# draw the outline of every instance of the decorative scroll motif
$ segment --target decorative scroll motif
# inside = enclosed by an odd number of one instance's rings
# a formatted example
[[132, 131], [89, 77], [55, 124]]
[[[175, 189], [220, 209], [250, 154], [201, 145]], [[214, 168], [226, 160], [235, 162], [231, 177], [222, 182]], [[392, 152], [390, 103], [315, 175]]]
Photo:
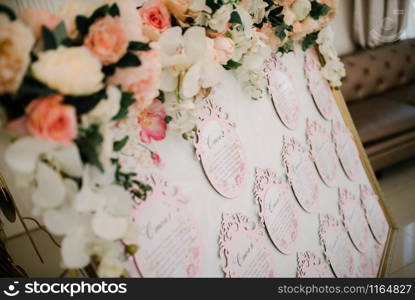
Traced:
[[379, 198], [369, 186], [365, 185], [360, 185], [360, 197], [364, 210], [365, 215], [371, 231], [375, 239], [379, 244], [383, 245], [386, 241], [389, 229], [388, 223], [381, 207], [379, 203]]
[[247, 217], [239, 213], [232, 214], [223, 214], [219, 239], [219, 254], [224, 263], [222, 267], [225, 277], [276, 277], [276, 273], [275, 264], [272, 263], [269, 250], [267, 246], [264, 234], [264, 230], [256, 223], [252, 221]]
[[335, 143], [336, 152], [345, 173], [349, 179], [353, 181], [357, 181], [362, 175], [363, 171], [358, 151], [354, 142], [353, 137], [348, 128], [339, 121], [333, 121], [332, 126], [332, 133], [333, 139]]
[[341, 188], [339, 190], [339, 206], [340, 214], [351, 239], [354, 245], [359, 251], [363, 253], [367, 252], [368, 248], [373, 247], [373, 240], [370, 234], [370, 230], [368, 225], [362, 205], [358, 198], [351, 192], [347, 189]]
[[309, 213], [316, 212], [319, 206], [321, 194], [320, 180], [312, 160], [310, 154], [298, 140], [284, 136], [282, 156], [285, 167], [287, 171], [287, 177], [297, 199], [301, 206]]
[[259, 205], [259, 214], [262, 222], [265, 227], [270, 238], [274, 245], [284, 254], [290, 254], [295, 250], [299, 237], [299, 209], [291, 189], [289, 185], [282, 179], [278, 179], [276, 175], [272, 170], [266, 169], [262, 169], [256, 168], [256, 177], [253, 191], [255, 198]]
[[328, 214], [320, 215], [320, 221], [319, 234], [320, 242], [323, 247], [324, 254], [327, 260], [337, 277], [354, 277], [356, 272], [355, 267], [355, 263], [353, 253], [353, 247], [344, 227], [338, 219]]
[[301, 107], [300, 98], [294, 84], [293, 78], [280, 58], [273, 54], [265, 63], [265, 74], [266, 74], [268, 90], [274, 106], [280, 118], [284, 125], [293, 130], [298, 127], [299, 120], [301, 113]]
[[152, 185], [152, 190], [149, 194], [147, 199], [134, 207], [132, 218], [135, 224], [138, 235], [138, 243], [140, 246], [134, 257], [127, 261], [126, 268], [132, 277], [137, 277], [142, 275], [145, 277], [196, 277], [201, 275], [202, 241], [196, 223], [193, 217], [187, 209], [185, 205], [188, 201], [177, 188], [170, 186], [166, 180], [155, 176], [145, 176], [142, 181]]
[[197, 138], [194, 143], [196, 150], [196, 156], [200, 159], [206, 175], [214, 188], [223, 196], [229, 198], [234, 198], [240, 195], [244, 186], [246, 169], [246, 157], [239, 138], [235, 130], [235, 124], [229, 120], [228, 114], [224, 112], [222, 108], [210, 99], [206, 99], [197, 121]]
[[319, 61], [316, 53], [314, 49], [310, 49], [305, 52], [305, 73], [307, 80], [308, 86], [315, 104], [323, 117], [327, 120], [332, 120], [334, 115], [335, 107], [336, 103], [331, 89], [329, 84], [326, 79], [322, 76], [321, 71], [321, 65]]
[[314, 121], [307, 120], [307, 129], [306, 133], [307, 137], [307, 141], [310, 147], [310, 152], [315, 164], [319, 174], [324, 182], [330, 187], [335, 185], [338, 174], [339, 166], [338, 159], [336, 153], [334, 144], [330, 133], [325, 130], [318, 122]]
[[331, 271], [330, 267], [327, 262], [323, 259], [318, 258], [315, 254], [310, 251], [304, 252], [297, 252], [297, 278], [333, 278], [334, 276], [333, 272]]

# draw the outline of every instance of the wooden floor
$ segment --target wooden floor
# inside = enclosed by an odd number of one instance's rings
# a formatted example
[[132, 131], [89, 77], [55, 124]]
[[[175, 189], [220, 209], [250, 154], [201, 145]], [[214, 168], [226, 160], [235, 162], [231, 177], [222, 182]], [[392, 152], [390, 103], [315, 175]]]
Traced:
[[382, 172], [382, 176], [379, 181], [385, 198], [386, 205], [394, 221], [398, 228], [397, 232], [394, 236], [392, 243], [390, 258], [387, 269], [387, 277], [415, 277], [415, 158], [414, 159], [401, 163]]

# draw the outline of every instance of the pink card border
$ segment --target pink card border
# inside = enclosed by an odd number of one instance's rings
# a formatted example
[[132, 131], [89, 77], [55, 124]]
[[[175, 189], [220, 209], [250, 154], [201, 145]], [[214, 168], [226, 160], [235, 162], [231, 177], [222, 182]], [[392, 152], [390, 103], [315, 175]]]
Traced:
[[[194, 140], [194, 146], [196, 150], [196, 156], [201, 162], [205, 174], [211, 184], [216, 191], [223, 196], [230, 199], [238, 197], [242, 192], [246, 178], [246, 155], [240, 139], [235, 130], [235, 123], [230, 121], [227, 113], [223, 111], [223, 108], [215, 103], [212, 99], [206, 98], [198, 117], [197, 124], [196, 138]], [[228, 189], [217, 184], [212, 180], [212, 176], [209, 171], [205, 168], [205, 163], [203, 157], [205, 152], [203, 149], [203, 145], [198, 138], [201, 134], [206, 123], [213, 120], [220, 122], [224, 129], [233, 139], [239, 143], [239, 152], [241, 157], [243, 170], [240, 173], [241, 176], [239, 185], [234, 190]]]
[[269, 169], [255, 168], [255, 181], [253, 191], [255, 200], [257, 201], [259, 208], [259, 214], [261, 222], [264, 226], [267, 232], [270, 239], [276, 248], [284, 254], [289, 254], [293, 253], [297, 246], [299, 241], [299, 224], [300, 220], [299, 215], [299, 209], [294, 202], [290, 202], [289, 204], [294, 212], [295, 216], [294, 225], [296, 229], [295, 232], [295, 238], [292, 244], [285, 246], [279, 242], [276, 238], [272, 236], [267, 226], [263, 209], [265, 197], [270, 187], [275, 186], [281, 188], [286, 189], [288, 193], [292, 193], [293, 201], [295, 201], [295, 197], [289, 185], [282, 179], [277, 177], [276, 173]]
[[332, 277], [335, 277], [333, 271], [327, 261], [316, 256], [313, 252], [309, 251], [304, 251], [306, 252], [297, 252], [297, 278], [308, 278], [307, 274], [308, 274], [310, 269], [315, 268], [319, 270], [320, 271], [325, 271], [325, 269], [332, 274]]

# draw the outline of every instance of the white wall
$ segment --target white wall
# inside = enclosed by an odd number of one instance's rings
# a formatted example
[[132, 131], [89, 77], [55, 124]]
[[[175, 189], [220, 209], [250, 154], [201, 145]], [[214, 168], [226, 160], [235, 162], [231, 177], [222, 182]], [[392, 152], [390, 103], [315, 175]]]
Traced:
[[351, 53], [355, 51], [356, 47], [352, 41], [353, 19], [353, 0], [339, 0], [338, 3], [337, 15], [336, 16], [332, 23], [332, 27], [335, 33], [335, 46], [340, 56]]

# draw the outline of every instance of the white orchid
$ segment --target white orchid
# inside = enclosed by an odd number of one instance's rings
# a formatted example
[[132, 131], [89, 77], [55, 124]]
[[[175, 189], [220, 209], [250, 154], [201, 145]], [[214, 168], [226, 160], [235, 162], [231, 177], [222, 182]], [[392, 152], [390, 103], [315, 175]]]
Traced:
[[[200, 88], [207, 88], [215, 86], [220, 80], [224, 70], [221, 65], [214, 61], [213, 54], [213, 45], [212, 40], [206, 37], [205, 29], [201, 27], [195, 26], [190, 28], [182, 35], [182, 29], [179, 27], [173, 27], [165, 31], [161, 36], [159, 42], [163, 69], [161, 79], [161, 89], [166, 92], [173, 92], [179, 88], [182, 95], [187, 98], [195, 96], [200, 90]], [[181, 79], [181, 83], [179, 87], [179, 79]]]

